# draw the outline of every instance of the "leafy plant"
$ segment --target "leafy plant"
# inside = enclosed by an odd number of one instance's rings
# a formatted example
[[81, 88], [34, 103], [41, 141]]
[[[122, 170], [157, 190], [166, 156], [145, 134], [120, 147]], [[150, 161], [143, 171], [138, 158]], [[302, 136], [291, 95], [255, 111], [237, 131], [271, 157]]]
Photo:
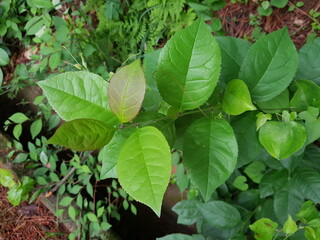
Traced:
[[268, 218], [277, 220], [280, 225], [285, 224], [288, 215], [295, 216], [306, 198], [318, 203], [320, 199], [318, 193], [320, 175], [317, 161], [319, 154], [318, 148], [311, 143], [320, 137], [318, 130], [319, 102], [318, 70], [304, 71], [307, 61], [320, 52], [312, 47], [318, 42], [308, 43], [298, 54], [285, 28], [262, 37], [254, 44], [240, 39], [225, 37], [214, 38], [200, 17], [190, 26], [174, 35], [160, 51], [145, 55], [142, 69], [139, 59], [121, 68], [107, 81], [94, 74], [83, 71], [63, 73], [38, 83], [45, 93], [50, 104], [63, 119], [68, 121], [47, 141], [80, 151], [94, 150], [104, 145], [108, 154], [102, 156], [102, 168], [107, 176], [117, 177], [124, 190], [136, 200], [146, 204], [159, 216], [164, 193], [170, 179], [172, 157], [177, 167], [176, 180], [181, 190], [188, 189], [189, 199], [179, 203], [174, 209], [188, 209], [176, 211], [182, 224], [195, 224], [202, 238], [225, 239], [245, 239], [245, 235], [250, 235], [248, 227], [253, 219]]

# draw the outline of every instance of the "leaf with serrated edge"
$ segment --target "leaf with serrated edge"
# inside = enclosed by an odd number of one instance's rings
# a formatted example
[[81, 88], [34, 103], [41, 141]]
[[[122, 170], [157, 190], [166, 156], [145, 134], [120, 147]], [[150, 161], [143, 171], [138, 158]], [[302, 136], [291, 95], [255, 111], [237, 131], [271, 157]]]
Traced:
[[87, 118], [94, 119], [106, 122], [111, 126], [115, 125], [118, 121], [116, 117], [109, 108], [108, 97], [108, 83], [99, 76], [95, 74], [82, 71], [77, 72], [69, 72], [57, 75], [49, 79], [37, 83], [42, 89], [48, 99], [49, 103], [62, 119], [68, 121], [81, 118]]
[[138, 113], [141, 107], [145, 92], [146, 88], [146, 83], [143, 71], [142, 71], [139, 60], [138, 60], [124, 67], [117, 71], [110, 81], [109, 88], [109, 102], [111, 110], [112, 110], [121, 122], [128, 122], [132, 120]]
[[85, 151], [98, 149], [102, 147], [108, 143], [112, 139], [115, 129], [109, 126], [105, 123], [97, 120], [89, 119], [77, 119], [63, 124], [47, 142], [49, 144], [56, 144], [61, 145], [65, 147], [79, 151]]
[[160, 93], [163, 98], [166, 102], [182, 111], [194, 109], [206, 102], [212, 93], [217, 83], [219, 77], [221, 60], [219, 46], [201, 18], [200, 18], [189, 27], [175, 34], [167, 43], [160, 53], [158, 68], [155, 75]]
[[294, 45], [291, 40], [286, 28], [274, 32], [262, 37], [254, 44], [249, 49], [240, 70], [239, 78], [245, 81], [251, 93], [253, 100], [257, 102], [263, 102], [271, 99], [278, 95], [286, 89], [294, 77], [297, 68], [298, 60], [297, 53]]
[[203, 118], [194, 122], [187, 130], [184, 137], [184, 143], [183, 147], [184, 151], [184, 162], [187, 170], [189, 171], [191, 178], [199, 188], [203, 196], [205, 201], [208, 201], [214, 190], [226, 181], [234, 170], [237, 162], [238, 150], [237, 142], [232, 128], [229, 123], [223, 120], [215, 120]]
[[171, 155], [169, 146], [165, 138], [159, 130], [154, 127], [148, 126], [137, 130], [126, 140], [121, 149], [119, 155], [117, 166], [118, 179], [124, 190], [136, 200], [148, 205], [159, 217], [160, 213], [163, 196], [169, 182], [171, 170]]

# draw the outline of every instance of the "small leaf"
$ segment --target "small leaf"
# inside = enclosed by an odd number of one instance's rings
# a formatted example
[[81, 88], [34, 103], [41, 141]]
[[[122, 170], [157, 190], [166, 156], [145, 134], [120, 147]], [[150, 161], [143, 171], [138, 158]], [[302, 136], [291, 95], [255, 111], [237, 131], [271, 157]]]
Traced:
[[266, 167], [263, 162], [257, 161], [255, 161], [253, 162], [245, 168], [244, 173], [254, 182], [259, 184], [260, 183], [263, 176], [264, 176], [264, 172], [266, 168]]
[[68, 214], [70, 218], [74, 221], [76, 220], [76, 212], [73, 206], [71, 204], [68, 208]]
[[141, 68], [139, 59], [127, 66], [124, 67], [117, 71], [110, 81], [109, 88], [109, 101], [110, 107], [112, 111], [118, 118], [122, 123], [132, 121], [138, 113], [141, 107], [145, 92], [146, 88], [146, 84], [144, 74]]
[[52, 54], [49, 59], [49, 67], [53, 70], [59, 66], [61, 62], [61, 52], [57, 52], [53, 54]]
[[90, 221], [94, 223], [98, 223], [99, 222], [98, 219], [94, 213], [88, 212], [90, 213], [86, 213], [88, 214], [86, 215]]
[[263, 218], [258, 220], [251, 225], [249, 225], [250, 229], [254, 232], [254, 236], [256, 240], [272, 240], [275, 233], [275, 231], [278, 226], [279, 225], [275, 222], [274, 222], [267, 218]]
[[261, 112], [258, 115], [257, 113], [256, 128], [257, 132], [260, 128], [260, 127], [264, 125], [267, 121], [272, 119], [272, 115], [268, 113], [269, 114], [265, 114]]
[[208, 201], [215, 189], [224, 183], [229, 177], [234, 170], [237, 162], [238, 150], [237, 142], [232, 128], [229, 123], [223, 120], [216, 120], [201, 118], [190, 125], [185, 134], [183, 147], [184, 151], [184, 156], [183, 160], [186, 168], [189, 172], [192, 180], [200, 190], [205, 201]]
[[6, 169], [1, 169], [0, 167], [0, 184], [4, 186], [5, 187], [11, 188], [15, 186], [16, 184], [14, 180], [14, 176], [11, 171]]
[[22, 125], [21, 124], [17, 124], [14, 128], [13, 130], [13, 134], [16, 139], [19, 140], [20, 137], [22, 133]]
[[0, 66], [4, 66], [8, 64], [10, 60], [8, 55], [6, 51], [4, 49], [0, 48]]
[[59, 203], [59, 205], [64, 206], [62, 207], [66, 207], [69, 206], [74, 199], [71, 197], [67, 196], [63, 198]]
[[283, 232], [286, 234], [291, 235], [293, 234], [298, 230], [296, 222], [292, 219], [291, 215], [289, 215], [288, 218], [283, 227]]
[[169, 182], [171, 170], [171, 156], [170, 149], [166, 140], [160, 131], [153, 127], [145, 127], [136, 130], [124, 143], [120, 151], [117, 166], [117, 170], [119, 181], [124, 190], [136, 200], [148, 205], [159, 217], [160, 213], [163, 196]]
[[33, 139], [41, 132], [42, 128], [42, 119], [38, 119], [32, 123], [30, 127], [30, 132], [32, 136], [32, 140]]
[[246, 85], [243, 81], [238, 79], [233, 79], [235, 80], [230, 81], [227, 86], [224, 95], [222, 103], [222, 107], [224, 111], [228, 114], [233, 115], [238, 115], [246, 111], [251, 111], [256, 110], [255, 106], [252, 104], [251, 99], [250, 93]]
[[259, 138], [260, 142], [268, 152], [272, 156], [280, 160], [289, 157], [303, 147], [307, 137], [306, 130], [304, 126], [296, 122], [281, 122], [269, 121], [263, 125], [260, 129], [259, 134]]
[[233, 185], [236, 188], [242, 191], [244, 191], [248, 190], [249, 187], [247, 183], [246, 184], [247, 178], [244, 176], [241, 175], [239, 176], [234, 180]]
[[15, 123], [17, 124], [21, 124], [30, 119], [24, 114], [19, 112], [14, 114], [10, 117], [9, 116], [9, 120], [10, 120]]
[[20, 204], [22, 196], [22, 190], [19, 186], [15, 186], [11, 188], [10, 189], [7, 193], [7, 196], [10, 203], [14, 206], [18, 206]]
[[49, 144], [58, 144], [68, 148], [73, 149], [79, 151], [83, 151], [99, 149], [108, 143], [112, 139], [115, 129], [111, 127], [107, 124], [103, 122], [97, 120], [91, 119], [77, 119], [63, 124], [47, 142]]

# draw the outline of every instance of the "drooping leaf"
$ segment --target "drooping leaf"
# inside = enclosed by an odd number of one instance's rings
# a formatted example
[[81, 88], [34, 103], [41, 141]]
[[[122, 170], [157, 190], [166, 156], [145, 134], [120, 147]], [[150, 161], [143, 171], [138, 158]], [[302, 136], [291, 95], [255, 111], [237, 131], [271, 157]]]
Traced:
[[100, 152], [98, 156], [99, 161], [103, 162], [102, 163], [102, 167], [100, 175], [100, 180], [102, 180], [108, 178], [117, 178], [117, 174], [116, 170], [118, 157], [120, 150], [123, 144], [129, 136], [133, 133], [135, 129], [131, 128], [128, 128], [124, 129], [120, 129], [116, 131], [111, 141], [105, 146], [103, 148]]
[[148, 205], [159, 217], [160, 213], [163, 196], [169, 181], [171, 172], [171, 156], [170, 149], [166, 140], [160, 131], [153, 127], [144, 127], [135, 131], [124, 143], [120, 151], [118, 159], [117, 168], [118, 178], [120, 183], [124, 190], [136, 200]]
[[304, 126], [296, 122], [283, 122], [269, 121], [262, 126], [259, 131], [259, 138], [260, 142], [268, 152], [272, 156], [280, 160], [288, 157], [302, 148], [307, 138], [306, 130]]
[[158, 68], [156, 72], [156, 77], [159, 90], [161, 95], [166, 102], [182, 111], [187, 110], [194, 109], [203, 104], [209, 98], [215, 87], [219, 77], [221, 60], [219, 47], [216, 41], [205, 25], [202, 19], [200, 18], [192, 24], [192, 25], [177, 33], [170, 39], [162, 50], [159, 59]]
[[[248, 112], [232, 118], [231, 121], [231, 126], [233, 127], [236, 138], [238, 143], [239, 153], [237, 165], [237, 168], [242, 166], [252, 161], [256, 160], [263, 150], [263, 148], [259, 141], [258, 136], [255, 125], [257, 112]], [[250, 146], [250, 148], [247, 147]]]
[[258, 220], [248, 227], [254, 232], [254, 236], [256, 240], [272, 240], [275, 233], [276, 228], [277, 230], [278, 224], [275, 222], [274, 222], [267, 218], [262, 218]]
[[47, 142], [49, 144], [56, 144], [61, 145], [65, 147], [79, 151], [85, 151], [98, 149], [109, 143], [109, 142], [113, 136], [115, 129], [111, 127], [107, 124], [103, 122], [97, 120], [91, 119], [77, 119], [63, 124]]
[[237, 225], [241, 223], [241, 217], [239, 211], [233, 206], [222, 201], [210, 201], [210, 202], [199, 204], [198, 207], [204, 218], [212, 227], [217, 228], [232, 228]]
[[313, 201], [316, 203], [320, 203], [320, 173], [316, 170], [311, 168], [305, 167], [299, 167], [293, 172], [292, 177], [294, 181], [294, 185], [298, 190], [304, 197]]
[[184, 151], [184, 161], [186, 169], [189, 171], [191, 178], [200, 190], [206, 202], [208, 201], [215, 189], [224, 183], [234, 170], [237, 162], [238, 150], [237, 142], [232, 128], [225, 120], [215, 120], [202, 118], [194, 122], [187, 130], [184, 137], [184, 143], [183, 147]]
[[109, 108], [108, 97], [108, 83], [99, 76], [95, 74], [81, 71], [77, 72], [69, 72], [57, 75], [49, 79], [37, 83], [43, 90], [50, 104], [60, 117], [67, 121], [82, 118], [88, 118], [103, 121], [112, 126], [116, 124], [118, 121], [116, 117]]
[[222, 62], [221, 63], [221, 70], [220, 81], [226, 85], [230, 80], [238, 78], [239, 72], [244, 59], [248, 50], [252, 44], [250, 42], [243, 39], [224, 36], [222, 37], [217, 37], [216, 39], [220, 46]]
[[299, 60], [297, 73], [295, 78], [298, 80], [303, 79], [310, 80], [317, 84], [318, 85], [320, 85], [320, 69], [319, 65], [320, 59], [320, 38], [316, 38], [313, 42], [309, 43], [307, 43], [300, 49], [299, 54], [298, 60]]
[[256, 110], [256, 107], [252, 104], [251, 99], [250, 93], [246, 85], [243, 81], [238, 79], [234, 79], [228, 83], [224, 94], [222, 105], [223, 110], [228, 114], [233, 115], [238, 115], [246, 111], [251, 111]]
[[193, 200], [184, 200], [179, 202], [171, 209], [178, 214], [178, 219], [177, 223], [179, 224], [190, 225], [194, 224], [199, 218], [201, 215], [201, 213], [198, 207], [197, 207], [200, 203], [199, 201]]
[[145, 77], [140, 65], [140, 61], [136, 59], [136, 61], [124, 67], [117, 71], [110, 81], [109, 88], [109, 101], [110, 107], [113, 112], [118, 118], [122, 123], [131, 121], [138, 113], [141, 107], [142, 102], [144, 97], [146, 86]]
[[254, 44], [249, 49], [240, 70], [239, 78], [245, 81], [251, 93], [253, 100], [257, 102], [262, 102], [267, 101], [275, 97], [285, 90], [292, 80], [296, 71], [298, 59], [296, 50], [294, 45], [290, 39], [287, 29], [285, 28], [274, 32], [262, 37]]
[[295, 82], [295, 86], [297, 87], [297, 90], [290, 102], [290, 107], [294, 109], [296, 111], [303, 111], [307, 110], [307, 108], [311, 106], [316, 108], [320, 108], [320, 87], [311, 81], [305, 80], [299, 80]]

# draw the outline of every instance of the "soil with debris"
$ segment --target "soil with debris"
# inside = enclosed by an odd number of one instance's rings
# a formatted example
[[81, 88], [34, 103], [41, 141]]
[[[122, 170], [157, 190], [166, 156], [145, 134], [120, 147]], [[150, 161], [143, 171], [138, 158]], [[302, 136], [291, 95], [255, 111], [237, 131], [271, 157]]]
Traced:
[[10, 204], [6, 197], [7, 188], [0, 186], [0, 240], [44, 240], [42, 239], [51, 240], [63, 240], [68, 238], [68, 234], [67, 234], [65, 229], [57, 222], [56, 217], [40, 204], [33, 204], [29, 205], [25, 202], [21, 203], [19, 206], [15, 207]]

